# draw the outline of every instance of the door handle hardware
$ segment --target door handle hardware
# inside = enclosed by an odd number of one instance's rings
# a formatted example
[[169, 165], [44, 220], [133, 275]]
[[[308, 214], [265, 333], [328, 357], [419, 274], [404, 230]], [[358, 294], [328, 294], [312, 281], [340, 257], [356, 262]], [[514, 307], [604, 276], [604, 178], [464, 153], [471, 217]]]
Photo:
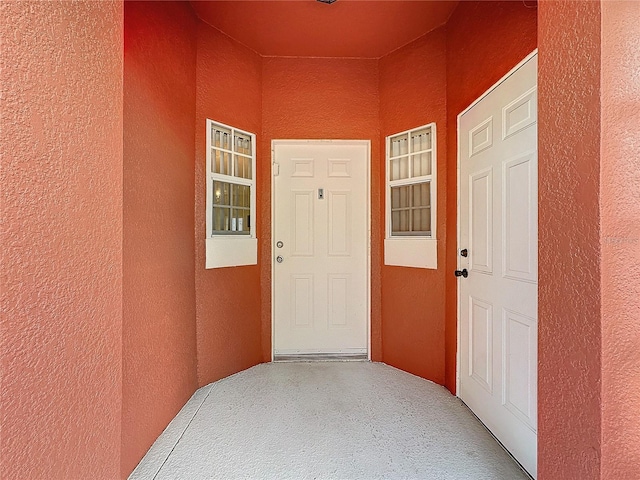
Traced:
[[468, 251], [465, 247], [465, 249], [460, 250], [460, 255], [463, 257], [468, 257]]
[[461, 276], [465, 278], [469, 277], [468, 276], [468, 272], [466, 268], [462, 270], [457, 270], [456, 269], [454, 273], [456, 277], [460, 277]]
[[283, 262], [283, 258], [282, 256], [278, 256], [277, 255], [276, 260], [278, 263], [282, 263]]
[[283, 247], [283, 243], [282, 241], [278, 241], [276, 244], [277, 248], [281, 248]]

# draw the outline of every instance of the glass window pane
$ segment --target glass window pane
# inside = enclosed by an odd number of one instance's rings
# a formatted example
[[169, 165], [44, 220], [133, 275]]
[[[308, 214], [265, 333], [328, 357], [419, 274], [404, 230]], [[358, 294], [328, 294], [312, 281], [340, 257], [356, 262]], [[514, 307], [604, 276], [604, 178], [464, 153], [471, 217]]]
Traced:
[[251, 206], [251, 188], [248, 186], [243, 186], [243, 194], [242, 199], [243, 197], [243, 202], [241, 203], [241, 207], [242, 206], [249, 209]]
[[230, 205], [230, 184], [225, 182], [213, 181], [213, 201], [214, 205]]
[[400, 227], [400, 211], [393, 211], [392, 214], [392, 232], [398, 232]]
[[390, 149], [389, 156], [394, 157], [401, 155], [405, 155], [408, 153], [408, 149], [407, 134], [402, 134], [404, 135], [399, 135], [391, 138], [389, 147]]
[[397, 187], [392, 187], [391, 190], [391, 208], [394, 209], [400, 208], [400, 189]]
[[241, 178], [245, 178], [250, 179], [252, 178], [251, 165], [251, 158], [235, 155], [234, 158], [234, 168], [235, 176]]
[[231, 209], [231, 219], [230, 223], [232, 232], [237, 232], [245, 234], [250, 234], [249, 219], [249, 209]]
[[405, 208], [410, 207], [410, 192], [411, 186], [401, 186], [399, 187], [392, 187], [391, 192], [391, 209]]
[[250, 224], [251, 186], [239, 185], [225, 182], [213, 181], [214, 196], [213, 201], [213, 225], [212, 230], [217, 233], [228, 232], [236, 232], [246, 234], [250, 234]]
[[222, 153], [222, 159], [221, 168], [219, 173], [227, 175], [231, 175], [232, 174], [231, 169], [231, 154], [229, 153]]
[[421, 208], [412, 210], [413, 220], [412, 231], [417, 232], [426, 233], [430, 231], [430, 208]]
[[404, 187], [399, 187], [400, 191], [400, 207], [404, 208], [412, 206], [410, 204], [411, 199], [410, 195], [411, 191], [411, 186], [402, 186]]
[[[231, 131], [223, 127], [216, 126], [212, 126], [211, 131], [211, 144], [213, 147], [230, 149], [230, 140]], [[223, 146], [227, 144], [229, 146]]]
[[400, 213], [400, 220], [399, 231], [402, 232], [408, 232], [409, 230], [410, 212], [410, 210], [402, 210], [398, 213]]
[[423, 226], [425, 231], [431, 233], [431, 207], [430, 207], [419, 210], [421, 211], [422, 224]]
[[245, 161], [246, 162], [245, 167], [245, 174], [244, 178], [250, 179], [254, 178], [252, 176], [252, 162], [251, 158], [246, 158]]
[[218, 206], [214, 206], [213, 211], [213, 228], [212, 228], [214, 232], [224, 232], [229, 231], [230, 225], [229, 220], [229, 216], [230, 210], [228, 207]]
[[227, 150], [231, 150], [231, 131], [227, 128], [221, 127], [216, 125], [211, 127], [211, 146], [218, 148], [223, 148]]
[[249, 222], [250, 214], [250, 209], [243, 209], [242, 211], [243, 225], [243, 232], [250, 233], [250, 220]]
[[234, 175], [237, 177], [243, 178], [244, 172], [244, 158], [237, 155], [234, 155]]
[[411, 133], [411, 152], [418, 152], [431, 149], [431, 129], [430, 128], [422, 130]]
[[430, 183], [421, 183], [412, 186], [412, 207], [417, 207], [430, 206]]
[[211, 168], [213, 173], [218, 173], [226, 175], [231, 175], [231, 154], [212, 149], [212, 155]]
[[417, 177], [427, 175], [431, 175], [431, 152], [425, 152], [427, 153], [418, 154], [412, 156], [412, 165], [413, 169], [412, 174], [413, 177]]
[[408, 157], [402, 157], [391, 161], [391, 180], [405, 179], [409, 177], [408, 167], [409, 165], [409, 161]]
[[214, 173], [219, 171], [220, 167], [220, 152], [212, 148], [211, 151], [211, 172]]
[[236, 133], [234, 137], [234, 151], [241, 154], [246, 155], [252, 155], [252, 150], [251, 139], [249, 136], [237, 133]]
[[227, 131], [223, 131], [221, 135], [221, 148], [225, 149], [226, 150], [231, 150], [231, 133]]
[[399, 150], [400, 148], [400, 155], [407, 155], [408, 153], [408, 142], [406, 136], [400, 139], [400, 141]]
[[406, 209], [392, 212], [392, 233], [408, 233], [410, 230], [410, 218], [411, 210]]
[[250, 186], [232, 184], [232, 206], [237, 207], [241, 207], [250, 208]]

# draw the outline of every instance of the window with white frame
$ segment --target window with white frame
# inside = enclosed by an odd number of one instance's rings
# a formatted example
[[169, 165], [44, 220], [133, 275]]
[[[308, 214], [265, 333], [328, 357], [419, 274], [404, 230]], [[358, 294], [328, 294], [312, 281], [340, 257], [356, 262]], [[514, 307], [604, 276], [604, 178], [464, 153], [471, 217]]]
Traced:
[[435, 232], [436, 194], [436, 156], [435, 123], [423, 126], [386, 137], [386, 222], [385, 263], [389, 265], [435, 268], [436, 254]]
[[254, 134], [207, 119], [207, 156], [206, 160], [207, 182], [206, 225], [207, 255], [207, 268], [254, 264], [257, 263], [257, 244], [255, 232], [256, 189], [255, 176], [256, 165], [255, 158], [255, 134]]

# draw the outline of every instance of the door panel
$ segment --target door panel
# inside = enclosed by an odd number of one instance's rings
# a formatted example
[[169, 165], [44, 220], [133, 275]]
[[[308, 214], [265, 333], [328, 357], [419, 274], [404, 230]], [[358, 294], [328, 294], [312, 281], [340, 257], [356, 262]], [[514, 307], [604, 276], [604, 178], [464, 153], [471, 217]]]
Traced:
[[314, 226], [313, 222], [314, 214], [314, 191], [308, 190], [304, 191], [291, 191], [293, 215], [291, 217], [291, 226], [293, 245], [292, 256], [313, 256], [314, 252]]
[[492, 361], [493, 341], [492, 328], [493, 322], [492, 305], [470, 296], [469, 320], [470, 346], [469, 357], [470, 361], [469, 366], [469, 375], [491, 394], [493, 386], [492, 377]]
[[274, 351], [275, 355], [308, 354], [366, 354], [368, 345], [368, 200], [367, 195], [368, 145], [362, 142], [309, 141], [305, 142], [276, 142], [274, 152], [275, 161], [278, 165], [278, 174], [274, 179], [274, 255]]
[[328, 195], [328, 236], [329, 240], [328, 253], [329, 256], [344, 256], [348, 257], [351, 255], [350, 248], [350, 240], [353, 234], [351, 230], [351, 192], [347, 191], [330, 191]]
[[460, 249], [468, 249], [468, 257], [459, 256], [459, 267], [468, 269], [468, 277], [459, 279], [460, 306], [460, 397], [528, 471], [535, 477], [537, 454], [537, 116], [537, 55], [509, 75], [504, 81], [461, 116], [459, 125], [460, 177]]
[[491, 207], [492, 203], [492, 170], [490, 169], [470, 176], [470, 200], [469, 209], [471, 217], [471, 227], [469, 235], [469, 242], [470, 248], [474, 253], [472, 257], [472, 269], [477, 272], [492, 273], [493, 236], [492, 238], [493, 211]]
[[537, 215], [536, 211], [537, 205], [537, 176], [535, 170], [536, 151], [532, 151], [505, 162], [503, 170], [503, 189], [504, 193], [503, 204], [504, 244], [504, 256], [503, 261], [505, 277], [524, 281], [537, 282]]

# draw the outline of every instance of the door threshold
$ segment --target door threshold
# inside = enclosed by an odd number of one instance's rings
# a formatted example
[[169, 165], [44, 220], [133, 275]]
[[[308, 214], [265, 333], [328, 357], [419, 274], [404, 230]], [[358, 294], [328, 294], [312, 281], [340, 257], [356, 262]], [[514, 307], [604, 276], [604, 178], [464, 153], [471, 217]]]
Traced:
[[368, 355], [365, 353], [311, 353], [307, 354], [275, 354], [272, 362], [312, 362], [335, 361], [368, 361]]

